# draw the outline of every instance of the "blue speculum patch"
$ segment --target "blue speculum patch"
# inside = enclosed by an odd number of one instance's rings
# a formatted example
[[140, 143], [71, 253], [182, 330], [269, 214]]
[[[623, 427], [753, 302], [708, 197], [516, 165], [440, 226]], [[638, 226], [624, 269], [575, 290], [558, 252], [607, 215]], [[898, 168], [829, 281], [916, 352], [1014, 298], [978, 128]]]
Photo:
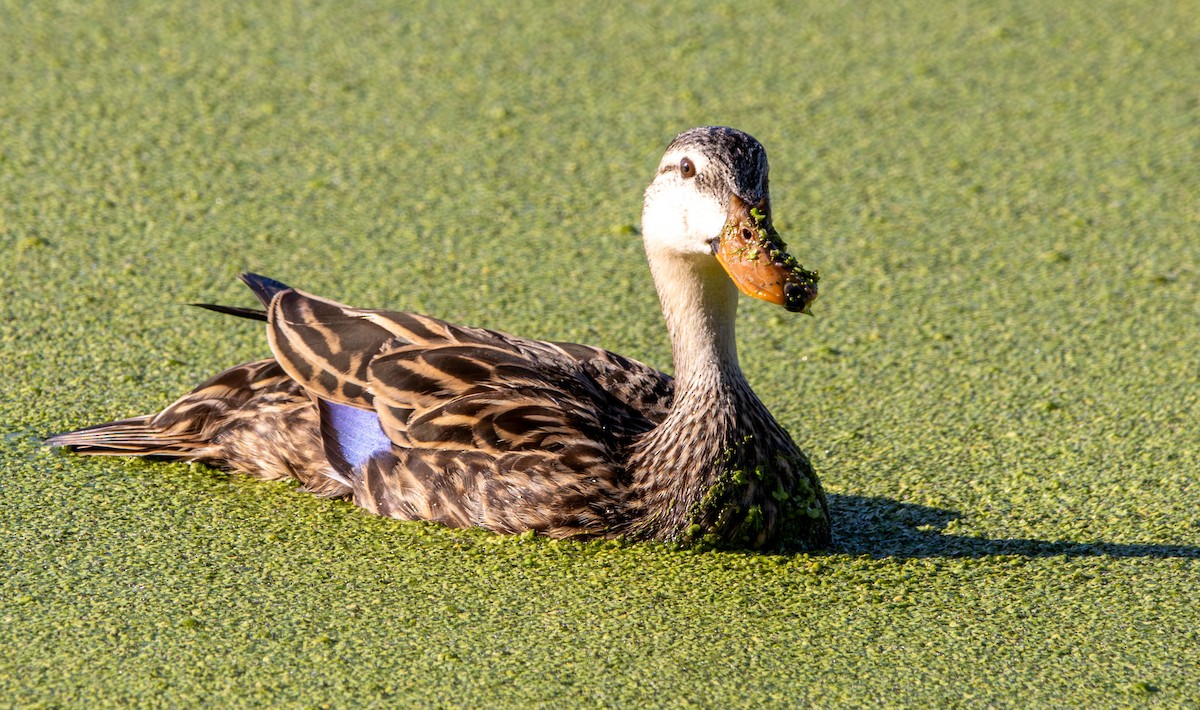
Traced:
[[323, 401], [322, 406], [327, 433], [334, 436], [338, 450], [347, 463], [353, 468], [358, 468], [367, 462], [375, 454], [390, 450], [391, 442], [382, 429], [376, 412], [336, 403]]

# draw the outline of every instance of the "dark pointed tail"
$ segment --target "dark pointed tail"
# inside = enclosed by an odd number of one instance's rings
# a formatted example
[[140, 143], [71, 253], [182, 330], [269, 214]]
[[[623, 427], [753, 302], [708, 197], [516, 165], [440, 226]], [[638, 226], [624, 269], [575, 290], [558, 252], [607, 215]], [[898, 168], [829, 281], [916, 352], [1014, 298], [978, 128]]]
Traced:
[[189, 305], [224, 314], [231, 315], [254, 320], [267, 321], [268, 317], [265, 311], [258, 309], [228, 306], [216, 304], [198, 303], [191, 303]]
[[[268, 306], [276, 293], [291, 288], [281, 282], [253, 273], [248, 272], [240, 275], [241, 280], [249, 286], [252, 291], [264, 306]], [[265, 311], [258, 309], [202, 303], [192, 303], [191, 305], [220, 313], [254, 320], [267, 321], [268, 317]]]

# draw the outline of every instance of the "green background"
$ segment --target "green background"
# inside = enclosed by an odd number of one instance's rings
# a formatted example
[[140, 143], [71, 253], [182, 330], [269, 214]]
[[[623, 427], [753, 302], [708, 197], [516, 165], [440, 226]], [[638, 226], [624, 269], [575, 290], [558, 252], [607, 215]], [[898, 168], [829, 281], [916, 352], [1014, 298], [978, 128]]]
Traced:
[[[1172, 706], [1200, 704], [1200, 33], [1197, 2], [775, 2], [555, 5], [540, 2], [298, 3], [0, 2], [0, 699], [17, 705], [186, 704], [666, 705], [747, 706], [770, 704]], [[637, 233], [642, 190], [674, 133], [712, 122], [746, 129], [768, 147], [777, 224], [800, 260], [823, 274], [813, 319], [743, 299], [739, 332], [743, 367], [762, 398], [811, 455], [830, 495], [838, 543], [830, 554], [786, 556], [682, 552], [651, 545], [553, 543], [372, 518], [348, 506], [196, 466], [79, 458], [40, 447], [45, 434], [158, 409], [218, 369], [267, 353], [261, 326], [185, 307], [186, 302], [254, 303], [235, 275], [248, 268], [354, 305], [403, 308], [531, 336], [589, 342], [668, 368], [670, 353]]]

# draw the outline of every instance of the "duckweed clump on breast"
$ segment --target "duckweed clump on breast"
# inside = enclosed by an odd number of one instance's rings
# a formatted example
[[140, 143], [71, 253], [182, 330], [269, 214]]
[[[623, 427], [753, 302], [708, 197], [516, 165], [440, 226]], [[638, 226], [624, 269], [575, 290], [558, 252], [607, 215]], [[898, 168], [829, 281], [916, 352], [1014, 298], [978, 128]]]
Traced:
[[690, 517], [691, 523], [681, 536], [681, 542], [690, 545], [751, 548], [785, 546], [809, 547], [812, 526], [828, 516], [821, 494], [811, 483], [812, 469], [802, 453], [797, 458], [777, 452], [769, 463], [747, 461], [757, 456], [752, 435], [723, 451], [720, 474], [699, 502], [692, 506]]

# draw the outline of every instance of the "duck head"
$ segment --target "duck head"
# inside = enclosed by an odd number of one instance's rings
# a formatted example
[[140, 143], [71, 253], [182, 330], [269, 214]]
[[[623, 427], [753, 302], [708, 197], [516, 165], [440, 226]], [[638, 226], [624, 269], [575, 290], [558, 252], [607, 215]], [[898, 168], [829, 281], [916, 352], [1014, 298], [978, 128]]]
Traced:
[[715, 260], [741, 292], [795, 311], [810, 313], [809, 306], [817, 295], [817, 273], [805, 270], [786, 250], [786, 246], [773, 226], [768, 181], [768, 163], [764, 147], [749, 134], [727, 127], [698, 127], [679, 134], [668, 147], [645, 194], [642, 223], [646, 252], [652, 260], [658, 255], [682, 257], [701, 262]]

